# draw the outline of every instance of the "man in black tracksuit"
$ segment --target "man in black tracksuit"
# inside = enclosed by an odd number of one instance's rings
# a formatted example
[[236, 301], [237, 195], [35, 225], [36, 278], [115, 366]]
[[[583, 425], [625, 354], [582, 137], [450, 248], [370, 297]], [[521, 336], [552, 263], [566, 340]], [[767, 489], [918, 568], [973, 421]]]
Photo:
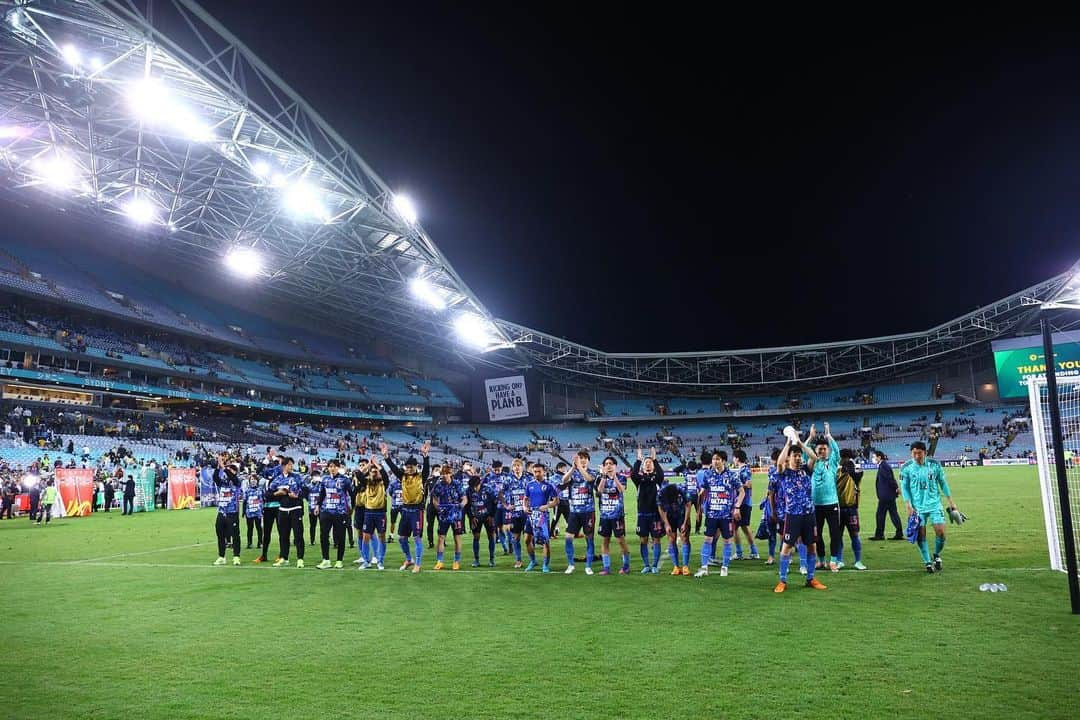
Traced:
[[432, 489], [435, 483], [439, 481], [440, 477], [441, 468], [436, 468], [436, 472], [428, 478], [424, 479], [425, 496], [427, 500], [425, 518], [426, 517], [428, 549], [434, 548], [434, 539], [435, 521], [437, 513], [432, 497]]
[[135, 482], [132, 475], [128, 475], [124, 485], [123, 504], [123, 510], [122, 514], [127, 515], [132, 515], [134, 510], [135, 488]]
[[876, 490], [878, 501], [876, 515], [875, 534], [869, 539], [874, 540], [884, 540], [885, 516], [888, 514], [896, 531], [891, 539], [896, 540], [904, 539], [896, 503], [899, 495], [899, 487], [891, 467], [882, 452], [875, 452], [874, 457], [878, 465], [876, 481]]
[[104, 485], [104, 512], [109, 512], [114, 502], [115, 492], [115, 486], [112, 478], [106, 478]]
[[303, 481], [299, 475], [293, 472], [293, 458], [282, 457], [281, 473], [270, 483], [269, 492], [280, 505], [277, 515], [277, 526], [279, 538], [280, 557], [273, 564], [275, 568], [289, 564], [290, 537], [296, 548], [298, 568], [304, 568], [305, 540], [303, 526], [303, 501], [301, 497]]

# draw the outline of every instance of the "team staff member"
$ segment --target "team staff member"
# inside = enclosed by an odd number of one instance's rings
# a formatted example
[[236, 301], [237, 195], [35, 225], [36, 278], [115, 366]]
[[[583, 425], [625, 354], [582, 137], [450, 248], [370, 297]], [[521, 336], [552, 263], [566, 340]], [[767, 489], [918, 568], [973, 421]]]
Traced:
[[[380, 450], [383, 461], [390, 471], [401, 483], [402, 501], [401, 520], [398, 529], [398, 537], [405, 559], [399, 570], [404, 571], [411, 566], [413, 574], [420, 573], [423, 548], [423, 510], [425, 494], [424, 486], [430, 471], [429, 456], [430, 443], [426, 442], [421, 449], [423, 460], [422, 469], [418, 470], [416, 459], [411, 457], [406, 460], [404, 469], [397, 467], [390, 458], [387, 444], [381, 443]], [[415, 555], [410, 557], [409, 542], [410, 536], [415, 542]]]
[[878, 502], [876, 512], [875, 533], [870, 539], [877, 541], [884, 540], [885, 520], [887, 513], [894, 527], [894, 535], [890, 538], [895, 541], [904, 539], [900, 518], [897, 508], [897, 499], [900, 495], [900, 489], [891, 466], [883, 452], [878, 451], [874, 453], [875, 461], [878, 465], [876, 480], [876, 493]]
[[[318, 499], [320, 494], [322, 478], [317, 474], [308, 475], [303, 485], [302, 498], [307, 501], [308, 511], [308, 521], [310, 525], [309, 534], [309, 544], [314, 546], [318, 527], [318, 514], [319, 508]], [[305, 471], [302, 469], [298, 472], [303, 476]]]
[[268, 464], [262, 472], [265, 482], [263, 514], [262, 550], [260, 556], [253, 562], [258, 563], [266, 562], [273, 529], [275, 528], [281, 503], [278, 498], [274, 496], [270, 488], [271, 483], [281, 472], [281, 464], [276, 458], [274, 464]]
[[123, 504], [123, 515], [132, 515], [134, 510], [135, 488], [135, 482], [132, 475], [128, 475], [124, 485]]
[[[640, 550], [643, 562], [642, 574], [659, 573], [660, 549], [661, 539], [665, 534], [662, 526], [657, 503], [657, 495], [664, 478], [664, 473], [656, 459], [656, 451], [653, 447], [649, 458], [643, 458], [642, 448], [638, 448], [636, 461], [631, 470], [630, 477], [637, 489], [637, 522], [636, 533], [640, 541]], [[651, 537], [652, 543], [652, 563], [649, 558], [649, 541]]]
[[263, 492], [259, 485], [257, 476], [251, 476], [248, 480], [243, 496], [244, 504], [244, 510], [247, 532], [247, 549], [251, 549], [253, 529], [257, 531], [257, 546], [262, 549], [263, 523]]
[[345, 528], [348, 524], [348, 510], [349, 498], [352, 494], [352, 485], [348, 476], [342, 472], [338, 460], [334, 459], [327, 463], [327, 474], [323, 476], [318, 497], [314, 500], [317, 504], [320, 523], [320, 545], [322, 560], [316, 567], [320, 569], [330, 568], [329, 552], [330, 536], [332, 532], [336, 549], [336, 559], [333, 568], [342, 569], [345, 550]]
[[241, 565], [240, 556], [239, 506], [243, 490], [238, 473], [238, 465], [234, 463], [226, 466], [220, 456], [212, 479], [217, 488], [217, 501], [218, 511], [215, 525], [218, 549], [218, 557], [213, 564], [218, 567], [226, 564], [225, 553], [226, 547], [231, 539], [233, 555], [233, 566]]
[[387, 479], [381, 470], [374, 455], [367, 468], [365, 489], [363, 495], [364, 513], [362, 543], [362, 552], [365, 562], [360, 564], [360, 570], [375, 564], [379, 571], [384, 569], [383, 563], [386, 549], [386, 513], [387, 497], [386, 493]]
[[440, 481], [442, 474], [442, 466], [437, 466], [434, 470], [430, 477], [425, 476], [425, 492], [427, 501], [426, 508], [427, 535], [428, 549], [434, 548], [434, 532], [436, 528], [435, 522], [437, 513], [432, 496], [433, 486]]
[[51, 477], [46, 483], [45, 489], [42, 495], [42, 502], [37, 520], [37, 524], [41, 524], [42, 517], [44, 517], [46, 526], [51, 520], [52, 511], [58, 492], [54, 481]]
[[292, 458], [286, 456], [281, 459], [281, 473], [270, 483], [269, 492], [280, 504], [277, 517], [277, 527], [279, 535], [280, 557], [273, 563], [274, 567], [286, 566], [289, 562], [290, 537], [296, 546], [297, 554], [297, 568], [303, 568], [305, 548], [303, 526], [303, 502], [301, 498], [303, 479], [293, 471], [294, 463]]

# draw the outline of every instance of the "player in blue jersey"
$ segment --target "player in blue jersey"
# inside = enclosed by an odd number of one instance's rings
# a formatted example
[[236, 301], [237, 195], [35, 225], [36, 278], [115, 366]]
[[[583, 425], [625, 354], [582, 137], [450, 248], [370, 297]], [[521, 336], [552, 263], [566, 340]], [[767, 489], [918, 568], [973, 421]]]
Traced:
[[[650, 457], [644, 459], [642, 449], [638, 448], [636, 461], [632, 467], [630, 477], [637, 488], [637, 520], [636, 533], [640, 541], [640, 549], [643, 565], [642, 574], [658, 573], [661, 552], [660, 547], [664, 532], [657, 506], [657, 496], [660, 486], [664, 480], [664, 472], [657, 461], [655, 448], [651, 450]], [[650, 563], [649, 552], [650, 537], [652, 542], [652, 558]]]
[[480, 536], [482, 531], [486, 531], [488, 542], [489, 567], [495, 567], [495, 540], [496, 528], [494, 515], [497, 504], [497, 496], [492, 488], [479, 474], [470, 476], [467, 494], [467, 508], [473, 540], [474, 568], [480, 566]]
[[612, 535], [618, 540], [622, 555], [622, 564], [618, 574], [628, 574], [630, 570], [630, 556], [625, 534], [624, 496], [626, 487], [623, 480], [618, 476], [616, 459], [608, 455], [601, 464], [601, 474], [597, 481], [596, 489], [600, 510], [600, 524], [599, 531], [602, 541], [601, 555], [602, 559], [602, 568], [601, 575], [611, 575], [610, 542]]
[[432, 486], [432, 497], [438, 522], [436, 551], [438, 560], [433, 568], [437, 571], [444, 569], [444, 552], [447, 532], [452, 532], [454, 541], [454, 557], [452, 570], [460, 570], [461, 544], [461, 536], [464, 530], [463, 523], [463, 508], [467, 502], [467, 498], [460, 485], [453, 477], [453, 470], [448, 463], [441, 468], [441, 479]]
[[495, 459], [491, 464], [491, 469], [483, 478], [484, 485], [493, 493], [497, 500], [493, 518], [496, 528], [496, 540], [501, 546], [503, 555], [509, 554], [509, 536], [504, 530], [504, 523], [505, 509], [502, 502], [502, 493], [505, 480], [502, 462]]
[[239, 512], [243, 488], [238, 473], [238, 465], [233, 463], [226, 466], [222, 457], [218, 457], [218, 466], [213, 476], [214, 483], [217, 487], [217, 502], [218, 510], [215, 526], [217, 536], [218, 556], [213, 564], [219, 566], [226, 564], [225, 554], [226, 546], [231, 539], [233, 558], [233, 565], [240, 565], [240, 545]]
[[569, 486], [563, 487], [561, 480], [570, 468], [566, 463], [561, 461], [555, 465], [555, 473], [553, 477], [552, 483], [555, 487], [558, 495], [558, 503], [551, 524], [551, 537], [555, 538], [559, 536], [559, 521], [562, 519], [568, 521], [570, 513], [569, 500]]
[[683, 484], [684, 490], [691, 503], [695, 518], [695, 533], [700, 534], [702, 519], [702, 513], [699, 499], [697, 475], [702, 466], [694, 460], [690, 460], [686, 465]]
[[343, 471], [337, 459], [328, 461], [326, 474], [322, 478], [318, 495], [316, 499], [320, 524], [320, 539], [322, 560], [316, 567], [321, 570], [332, 567], [329, 558], [330, 540], [332, 533], [336, 551], [336, 560], [333, 566], [338, 569], [342, 568], [345, 549], [345, 528], [349, 521], [348, 514], [349, 502], [353, 492], [351, 479]]
[[814, 486], [812, 478], [802, 467], [803, 452], [808, 454], [811, 472], [817, 457], [810, 453], [808, 446], [796, 439], [794, 443], [789, 437], [778, 459], [778, 482], [777, 498], [778, 512], [784, 515], [783, 539], [779, 565], [779, 581], [773, 592], [780, 593], [786, 591], [791, 552], [799, 541], [807, 548], [807, 587], [825, 591], [826, 586], [814, 577], [816, 562], [815, 552], [817, 535], [817, 523], [814, 506]]
[[566, 535], [564, 542], [568, 566], [564, 573], [568, 575], [575, 571], [575, 563], [574, 540], [579, 533], [584, 535], [586, 543], [585, 575], [593, 575], [592, 564], [595, 552], [595, 510], [594, 489], [596, 479], [588, 468], [590, 457], [588, 451], [582, 450], [575, 455], [573, 467], [566, 470], [561, 477], [560, 488], [567, 493], [569, 510], [567, 518]]
[[[910, 446], [912, 458], [900, 468], [900, 486], [902, 495], [909, 508], [909, 517], [918, 516], [919, 522], [917, 544], [927, 573], [941, 572], [942, 566], [941, 553], [945, 544], [945, 514], [942, 508], [942, 498], [948, 502], [950, 519], [960, 525], [967, 519], [957, 508], [952, 498], [943, 467], [935, 460], [927, 456], [925, 443], [917, 441]], [[935, 535], [935, 547], [932, 561], [929, 551], [926, 535], [928, 525], [933, 527]]]
[[504, 518], [505, 522], [504, 531], [510, 536], [515, 558], [514, 568], [522, 568], [521, 537], [525, 527], [526, 518], [524, 500], [526, 489], [529, 479], [524, 473], [524, 462], [519, 458], [514, 458], [511, 463], [511, 472], [503, 486], [502, 501], [504, 509]]
[[[665, 482], [658, 492], [658, 509], [668, 541], [668, 550], [673, 566], [672, 575], [690, 575], [689, 564], [690, 547], [688, 534], [691, 503], [686, 493], [685, 485]], [[683, 551], [681, 565], [678, 545], [681, 541]]]
[[288, 566], [289, 560], [290, 543], [296, 546], [297, 558], [297, 568], [304, 568], [305, 544], [303, 526], [303, 481], [300, 475], [293, 471], [294, 463], [292, 457], [281, 457], [281, 471], [271, 482], [267, 491], [280, 505], [277, 516], [280, 557], [273, 563], [274, 567]]
[[390, 517], [388, 542], [392, 543], [396, 541], [394, 530], [397, 526], [402, 506], [402, 489], [401, 482], [396, 477], [392, 477], [387, 488], [387, 494], [390, 500]]
[[750, 530], [752, 506], [752, 472], [750, 467], [747, 463], [747, 456], [745, 450], [737, 449], [733, 451], [734, 461], [729, 469], [738, 476], [744, 492], [744, 496], [735, 530], [735, 560], [743, 560], [743, 547], [739, 540], [740, 532], [745, 538], [750, 550], [750, 559], [756, 560], [760, 558]]
[[526, 547], [531, 562], [524, 568], [527, 573], [536, 567], [535, 547], [539, 544], [543, 549], [543, 558], [542, 573], [550, 573], [550, 555], [549, 512], [558, 505], [559, 499], [557, 490], [547, 479], [546, 469], [542, 463], [537, 462], [532, 465], [532, 479], [526, 486], [524, 501], [524, 509], [528, 519], [526, 526]]
[[732, 538], [734, 534], [734, 526], [738, 521], [744, 494], [738, 475], [725, 468], [725, 455], [720, 452], [713, 452], [711, 466], [699, 473], [699, 496], [706, 513], [705, 534], [701, 550], [701, 568], [695, 573], [695, 577], [703, 577], [709, 575], [708, 564], [717, 539], [723, 537], [723, 554], [720, 574], [722, 578], [727, 576], [732, 553]]
[[257, 533], [257, 545], [261, 550], [263, 527], [263, 490], [260, 486], [258, 477], [253, 475], [247, 479], [243, 496], [244, 510], [247, 532], [247, 549], [252, 549], [252, 542], [253, 528]]
[[309, 536], [309, 540], [308, 544], [314, 547], [318, 526], [318, 498], [321, 488], [321, 475], [317, 472], [313, 471], [308, 475], [303, 483], [301, 497], [306, 501], [308, 509]]

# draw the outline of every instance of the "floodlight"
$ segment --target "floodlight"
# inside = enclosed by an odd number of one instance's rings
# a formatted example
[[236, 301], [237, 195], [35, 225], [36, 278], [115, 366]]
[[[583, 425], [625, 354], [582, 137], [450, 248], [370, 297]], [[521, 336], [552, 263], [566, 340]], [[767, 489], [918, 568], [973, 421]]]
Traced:
[[145, 78], [131, 84], [128, 90], [128, 101], [137, 117], [145, 122], [170, 126], [193, 141], [204, 142], [214, 139], [211, 127], [192, 112], [175, 101], [162, 83], [154, 78]]
[[262, 258], [253, 248], [239, 246], [229, 250], [224, 259], [224, 263], [229, 270], [238, 276], [249, 278], [257, 276], [262, 271]]
[[272, 174], [270, 182], [271, 186], [276, 187], [282, 187], [286, 184], [287, 180], [286, 176], [279, 172]]
[[80, 51], [73, 44], [67, 43], [61, 49], [62, 55], [68, 63], [74, 66], [80, 65], [82, 59]]
[[124, 207], [126, 214], [138, 224], [148, 224], [154, 220], [156, 215], [156, 211], [152, 202], [148, 199], [137, 194], [128, 201]]
[[41, 176], [46, 185], [58, 189], [68, 189], [74, 186], [78, 179], [78, 168], [71, 159], [61, 154], [56, 154], [51, 157], [38, 160], [35, 164], [35, 169]]
[[324, 220], [329, 216], [323, 204], [318, 189], [305, 182], [298, 182], [286, 189], [284, 193], [284, 201], [286, 209], [295, 216], [303, 218], [315, 218]]
[[393, 205], [398, 214], [409, 224], [416, 224], [418, 217], [416, 207], [412, 200], [408, 196], [401, 194], [395, 194], [393, 198]]
[[89, 61], [91, 68], [95, 71], [100, 70], [104, 65], [103, 60], [98, 56], [92, 56]]
[[262, 178], [268, 175], [270, 171], [270, 165], [264, 160], [256, 160], [252, 166], [253, 173], [258, 177]]
[[463, 312], [457, 316], [454, 323], [456, 332], [463, 343], [478, 349], [483, 349], [500, 342], [499, 338], [492, 325], [488, 320], [472, 312]]
[[29, 134], [28, 130], [21, 126], [14, 125], [10, 126], [0, 126], [0, 139], [10, 139], [23, 137]]
[[432, 284], [422, 277], [416, 277], [410, 283], [410, 289], [412, 294], [436, 310], [443, 310], [446, 306], [446, 302], [436, 290]]

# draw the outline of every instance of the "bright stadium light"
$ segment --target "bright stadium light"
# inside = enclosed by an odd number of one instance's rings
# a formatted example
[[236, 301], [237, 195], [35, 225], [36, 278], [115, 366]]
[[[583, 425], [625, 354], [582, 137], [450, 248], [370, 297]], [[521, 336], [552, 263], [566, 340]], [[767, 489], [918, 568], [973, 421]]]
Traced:
[[287, 177], [279, 172], [272, 175], [270, 181], [271, 186], [276, 187], [283, 187], [287, 182]]
[[401, 194], [395, 194], [393, 198], [393, 205], [397, 213], [409, 224], [416, 224], [418, 217], [417, 210], [414, 203], [408, 196]]
[[238, 246], [231, 249], [224, 258], [224, 264], [232, 273], [245, 278], [251, 278], [256, 276], [262, 271], [262, 258], [255, 250], [249, 247]]
[[176, 102], [162, 83], [154, 78], [145, 78], [130, 84], [128, 91], [128, 100], [135, 115], [145, 122], [170, 126], [194, 142], [207, 142], [213, 139], [213, 132], [209, 125], [197, 117], [194, 113]]
[[65, 60], [70, 64], [74, 66], [78, 66], [81, 64], [82, 58], [81, 54], [77, 47], [70, 43], [64, 45], [61, 49], [62, 54]]
[[24, 137], [30, 133], [25, 127], [14, 125], [12, 126], [0, 126], [0, 139], [11, 139]]
[[270, 172], [270, 164], [264, 160], [256, 160], [252, 165], [252, 171], [256, 177], [263, 178], [267, 176]]
[[493, 345], [500, 344], [501, 340], [495, 330], [494, 326], [486, 319], [472, 312], [463, 312], [456, 317], [454, 324], [457, 335], [462, 342], [477, 349], [486, 349]]
[[98, 56], [92, 56], [89, 61], [92, 70], [96, 71], [101, 69], [104, 65], [103, 60]]
[[443, 310], [446, 306], [446, 302], [437, 291], [434, 286], [423, 277], [416, 277], [410, 283], [410, 289], [413, 295], [427, 304], [436, 310]]
[[35, 170], [41, 177], [45, 184], [56, 189], [68, 189], [75, 186], [79, 178], [78, 168], [71, 159], [61, 154], [57, 154], [51, 157], [38, 160], [35, 164]]
[[134, 221], [138, 224], [143, 225], [150, 223], [156, 218], [156, 210], [153, 204], [149, 199], [136, 193], [124, 206], [125, 213]]
[[326, 220], [328, 215], [318, 191], [315, 187], [305, 182], [298, 182], [286, 189], [284, 193], [284, 203], [287, 210], [293, 215], [300, 218], [310, 218]]

